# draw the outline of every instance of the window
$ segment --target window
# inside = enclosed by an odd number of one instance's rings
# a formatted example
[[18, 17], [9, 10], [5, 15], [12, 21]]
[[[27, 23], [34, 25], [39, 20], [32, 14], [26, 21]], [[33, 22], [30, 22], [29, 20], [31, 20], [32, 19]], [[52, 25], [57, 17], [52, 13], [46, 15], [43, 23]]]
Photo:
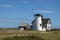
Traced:
[[40, 24], [40, 28], [42, 25], [43, 24]]
[[49, 25], [48, 28], [49, 30]]

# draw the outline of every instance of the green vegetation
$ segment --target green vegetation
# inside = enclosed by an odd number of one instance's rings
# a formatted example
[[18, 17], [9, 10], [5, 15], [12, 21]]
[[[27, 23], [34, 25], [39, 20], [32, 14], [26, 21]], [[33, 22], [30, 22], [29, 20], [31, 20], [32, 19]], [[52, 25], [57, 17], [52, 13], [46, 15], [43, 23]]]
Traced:
[[1, 27], [0, 30], [2, 29]]
[[19, 36], [21, 37], [16, 36], [11, 38], [6, 38], [2, 40], [45, 40], [41, 38], [36, 36]]
[[[53, 29], [50, 31], [43, 32], [39, 31], [19, 31], [18, 29], [18, 31], [15, 29], [1, 29], [0, 32], [0, 40], [60, 40], [60, 30], [54, 29]], [[19, 35], [20, 35], [20, 36], [19, 37]], [[24, 35], [24, 36], [23, 37], [23, 35]], [[26, 36], [27, 35], [29, 36]]]

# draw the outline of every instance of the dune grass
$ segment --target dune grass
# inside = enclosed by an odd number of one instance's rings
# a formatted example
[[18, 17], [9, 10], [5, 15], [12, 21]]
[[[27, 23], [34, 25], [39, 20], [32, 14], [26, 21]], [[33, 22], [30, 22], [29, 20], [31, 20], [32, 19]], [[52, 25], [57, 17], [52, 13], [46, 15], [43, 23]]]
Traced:
[[[44, 40], [60, 40], [60, 30], [53, 30], [44, 32], [38, 31], [18, 31], [14, 29], [3, 29], [5, 30], [0, 30], [0, 40], [33, 40], [31, 39], [36, 40], [41, 40], [39, 39]], [[28, 34], [29, 36], [16, 36], [19, 35], [20, 34], [20, 35], [24, 34], [24, 35]], [[10, 36], [14, 34], [15, 34], [17, 34], [14, 36]], [[31, 35], [32, 36], [30, 36], [30, 35]]]
[[1, 40], [45, 40], [41, 38], [36, 36], [23, 36], [17, 37], [19, 36], [13, 36], [15, 37], [10, 38], [12, 37], [3, 39]]

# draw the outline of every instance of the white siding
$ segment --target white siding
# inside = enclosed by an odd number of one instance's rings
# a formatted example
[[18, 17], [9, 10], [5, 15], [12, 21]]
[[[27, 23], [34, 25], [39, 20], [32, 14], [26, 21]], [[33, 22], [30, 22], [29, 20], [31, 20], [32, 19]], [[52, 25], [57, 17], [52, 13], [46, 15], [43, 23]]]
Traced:
[[[42, 30], [42, 20], [40, 16], [35, 16], [35, 22], [31, 25], [34, 27], [31, 27], [35, 30]], [[40, 25], [41, 23], [41, 27]]]
[[51, 30], [51, 25], [49, 21], [48, 20], [47, 26], [47, 30]]

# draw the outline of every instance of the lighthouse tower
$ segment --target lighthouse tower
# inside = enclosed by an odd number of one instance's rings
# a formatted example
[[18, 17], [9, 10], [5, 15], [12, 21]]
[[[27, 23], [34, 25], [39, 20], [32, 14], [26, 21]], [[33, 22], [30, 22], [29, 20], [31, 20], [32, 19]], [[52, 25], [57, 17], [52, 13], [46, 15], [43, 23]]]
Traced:
[[38, 14], [33, 15], [35, 16], [35, 20], [36, 24], [35, 23], [36, 27], [36, 30], [42, 30], [42, 15]]
[[34, 30], [42, 30], [42, 20], [43, 16], [39, 14], [35, 14], [34, 16], [35, 18], [32, 24], [34, 24], [32, 26]]

